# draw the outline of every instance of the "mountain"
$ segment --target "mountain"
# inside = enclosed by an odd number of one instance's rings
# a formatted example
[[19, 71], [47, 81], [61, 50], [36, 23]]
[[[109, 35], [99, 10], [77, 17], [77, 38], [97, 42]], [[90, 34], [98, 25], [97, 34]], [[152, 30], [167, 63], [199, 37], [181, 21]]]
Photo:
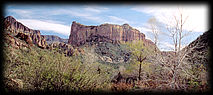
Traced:
[[74, 46], [79, 46], [85, 44], [85, 42], [87, 42], [88, 38], [89, 40], [91, 36], [100, 36], [108, 38], [114, 42], [125, 42], [129, 41], [140, 40], [144, 41], [144, 44], [149, 45], [154, 45], [154, 43], [152, 41], [145, 39], [145, 34], [142, 33], [138, 30], [133, 28], [127, 24], [120, 25], [108, 24], [102, 24], [98, 26], [89, 26], [83, 25], [74, 21], [72, 23], [70, 35], [68, 41], [68, 43], [73, 45]]
[[68, 39], [64, 39], [54, 35], [43, 35], [48, 45], [49, 44], [50, 44], [54, 42], [62, 42], [67, 44], [68, 43]]
[[11, 33], [11, 34], [15, 36], [16, 35], [19, 33], [23, 33], [25, 35], [29, 36], [30, 40], [32, 40], [33, 44], [34, 44], [42, 48], [46, 48], [46, 41], [44, 37], [44, 36], [41, 35], [39, 30], [35, 30], [31, 29], [19, 22], [13, 17], [11, 16], [9, 16], [4, 19], [5, 26], [7, 23], [7, 28]]

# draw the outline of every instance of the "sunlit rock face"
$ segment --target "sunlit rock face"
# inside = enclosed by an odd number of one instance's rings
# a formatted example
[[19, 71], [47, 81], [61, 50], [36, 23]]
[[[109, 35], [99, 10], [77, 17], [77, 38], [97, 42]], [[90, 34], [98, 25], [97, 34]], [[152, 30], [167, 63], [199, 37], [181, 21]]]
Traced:
[[9, 30], [15, 35], [17, 35], [19, 33], [24, 33], [24, 34], [29, 36], [33, 43], [34, 44], [42, 48], [46, 48], [46, 41], [43, 35], [41, 35], [39, 30], [34, 30], [27, 27], [21, 23], [15, 20], [17, 19], [13, 18], [15, 17], [9, 16], [4, 19], [6, 21], [4, 22], [10, 23], [8, 27]]
[[145, 35], [138, 30], [133, 28], [127, 24], [120, 25], [108, 24], [102, 24], [98, 26], [89, 26], [83, 25], [74, 21], [75, 22], [72, 22], [71, 30], [70, 35], [68, 41], [68, 43], [74, 45], [74, 46], [78, 46], [83, 45], [88, 39], [92, 39], [89, 37], [100, 36], [108, 38], [114, 42], [119, 42], [123, 41], [124, 42], [138, 40], [142, 40], [146, 43], [144, 44], [153, 44], [153, 42], [149, 40], [145, 39]]

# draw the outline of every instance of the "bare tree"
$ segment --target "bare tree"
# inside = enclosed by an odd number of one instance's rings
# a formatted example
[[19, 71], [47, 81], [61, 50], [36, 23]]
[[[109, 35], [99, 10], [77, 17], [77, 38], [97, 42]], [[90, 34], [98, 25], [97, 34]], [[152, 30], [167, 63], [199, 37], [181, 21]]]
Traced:
[[170, 36], [172, 39], [174, 45], [174, 49], [175, 55], [172, 60], [173, 60], [171, 64], [172, 64], [172, 66], [171, 70], [173, 75], [171, 84], [172, 88], [174, 88], [178, 89], [179, 87], [177, 81], [177, 76], [178, 70], [184, 71], [184, 70], [181, 66], [186, 55], [186, 52], [181, 52], [182, 39], [187, 36], [187, 35], [189, 32], [184, 34], [184, 30], [183, 27], [188, 18], [188, 16], [185, 18], [183, 18], [183, 13], [178, 7], [179, 12], [178, 15], [173, 15], [174, 19], [172, 19], [174, 23], [174, 25], [168, 25], [166, 26], [168, 33], [169, 31]]
[[[154, 36], [154, 43], [157, 47], [159, 36], [160, 30], [160, 26], [156, 18], [155, 17], [151, 17], [148, 21], [148, 23], [150, 26], [152, 33]], [[155, 51], [156, 53], [157, 49], [155, 46]]]
[[167, 23], [166, 28], [169, 33], [169, 35], [173, 41], [174, 46], [174, 50], [176, 53], [180, 51], [181, 51], [182, 43], [182, 39], [186, 37], [191, 31], [185, 31], [185, 34], [184, 31], [183, 26], [184, 26], [189, 16], [186, 16], [184, 19], [183, 15], [183, 11], [180, 10], [180, 8], [178, 8], [179, 13], [177, 14], [179, 15], [173, 15], [173, 19], [170, 20], [172, 21], [167, 21], [168, 25]]
[[[168, 34], [172, 41], [174, 45], [174, 55], [170, 58], [165, 57], [168, 55], [159, 55], [157, 56], [158, 60], [157, 61], [164, 69], [169, 71], [170, 73], [171, 71], [172, 77], [171, 75], [171, 80], [168, 85], [172, 88], [176, 89], [180, 89], [180, 87], [178, 79], [180, 72], [184, 72], [186, 74], [190, 76], [191, 74], [188, 72], [187, 71], [183, 65], [186, 65], [183, 61], [187, 53], [185, 52], [191, 50], [181, 50], [183, 39], [183, 38], [187, 37], [187, 35], [192, 31], [186, 31], [184, 30], [184, 26], [188, 19], [188, 16], [184, 17], [183, 14], [183, 13], [178, 7], [179, 13], [177, 15], [173, 15], [172, 18], [173, 19], [168, 19], [164, 20], [167, 21], [166, 28], [166, 29], [168, 32]], [[155, 32], [157, 26], [154, 26], [153, 23], [155, 21], [154, 18], [151, 18], [149, 21], [153, 34], [157, 34], [156, 31]], [[155, 38], [157, 38], [156, 36]]]
[[[178, 27], [174, 27], [167, 25], [166, 28], [169, 33], [169, 35], [172, 39], [174, 46], [174, 52], [177, 53], [178, 49], [177, 45], [178, 47]], [[178, 26], [177, 24], [176, 26]]]

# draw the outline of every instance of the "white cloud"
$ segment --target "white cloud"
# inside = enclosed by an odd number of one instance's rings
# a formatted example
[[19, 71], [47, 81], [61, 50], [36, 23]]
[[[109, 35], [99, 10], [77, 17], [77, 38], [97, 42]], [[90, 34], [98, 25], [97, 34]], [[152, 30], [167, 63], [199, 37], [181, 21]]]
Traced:
[[68, 13], [75, 16], [85, 17], [92, 16], [90, 14], [82, 12], [70, 11], [66, 12]]
[[38, 20], [34, 19], [18, 19], [16, 20], [22, 23], [28, 27], [32, 29], [38, 30], [42, 30], [51, 31], [64, 35], [66, 35], [66, 36], [70, 34], [70, 26], [68, 26], [61, 24], [51, 22]]
[[132, 10], [148, 14], [154, 16], [161, 22], [165, 24], [171, 24], [175, 22], [169, 22], [168, 20], [174, 19], [174, 15], [178, 17], [179, 13], [182, 12], [183, 14], [183, 18], [185, 19], [188, 15], [188, 18], [183, 28], [188, 31], [193, 30], [195, 32], [202, 32], [207, 31], [209, 27], [208, 26], [208, 6], [202, 5], [180, 5], [182, 6], [175, 5], [171, 6], [167, 5], [160, 5], [156, 6], [154, 5], [151, 5], [147, 6], [137, 6], [133, 8], [132, 9]]
[[130, 22], [126, 20], [115, 16], [108, 16], [109, 20], [106, 22], [104, 23], [116, 24], [120, 24], [118, 25], [128, 23]]
[[142, 32], [151, 32], [153, 31], [149, 28], [143, 27], [134, 27], [137, 29]]
[[21, 16], [25, 18], [31, 18], [33, 13], [33, 12], [29, 10], [15, 9], [9, 9], [8, 12], [15, 13], [17, 15]]
[[84, 10], [97, 13], [100, 13], [108, 10], [108, 8], [98, 5], [92, 4], [88, 5], [85, 5], [86, 9], [85, 7]]
[[95, 8], [90, 7], [86, 7], [85, 9], [84, 7], [84, 10], [92, 12], [99, 13], [102, 11]]
[[84, 19], [91, 20], [97, 22], [102, 22], [102, 18], [99, 16], [97, 16], [89, 12], [84, 11], [86, 10], [80, 11], [74, 11], [70, 9], [56, 9], [58, 10], [54, 10], [50, 13], [53, 15], [69, 15], [83, 18]]
[[14, 12], [18, 14], [27, 14], [31, 13], [31, 11], [18, 9], [11, 9], [8, 11], [13, 12]]
[[161, 51], [167, 51], [174, 50], [174, 45], [167, 42], [160, 42], [160, 43], [159, 47]]

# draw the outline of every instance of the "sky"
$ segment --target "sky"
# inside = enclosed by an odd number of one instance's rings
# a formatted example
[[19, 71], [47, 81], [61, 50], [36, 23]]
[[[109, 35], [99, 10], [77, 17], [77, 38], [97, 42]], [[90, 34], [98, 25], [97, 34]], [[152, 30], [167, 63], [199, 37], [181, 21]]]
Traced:
[[138, 30], [146, 35], [146, 39], [150, 39], [150, 40], [154, 41], [154, 37], [151, 31], [150, 24], [149, 26], [148, 20], [154, 17], [160, 24], [160, 25], [165, 28], [159, 29], [159, 35], [158, 48], [163, 51], [167, 51], [172, 50], [174, 46], [171, 39], [168, 35], [168, 31], [165, 29], [166, 25], [173, 25], [174, 21], [175, 21], [174, 16], [178, 18], [182, 12], [183, 19], [186, 21], [183, 27], [184, 32], [189, 33], [189, 35], [185, 37], [182, 41], [183, 42], [182, 46], [185, 46], [194, 40], [200, 35], [202, 35], [205, 31], [209, 30], [208, 14], [209, 6], [205, 4], [184, 5], [178, 4], [180, 5], [170, 4], [165, 5], [161, 4], [157, 5], [147, 4], [99, 4], [95, 3], [91, 4], [50, 4], [52, 5], [45, 4], [41, 5], [37, 4], [7, 4], [5, 7], [5, 16], [12, 16], [18, 21], [22, 23], [26, 26], [32, 29], [40, 30], [42, 35], [56, 35], [62, 38], [68, 39], [70, 34], [71, 26], [72, 22], [75, 21], [84, 25], [98, 25], [106, 23], [122, 25], [126, 23]]

